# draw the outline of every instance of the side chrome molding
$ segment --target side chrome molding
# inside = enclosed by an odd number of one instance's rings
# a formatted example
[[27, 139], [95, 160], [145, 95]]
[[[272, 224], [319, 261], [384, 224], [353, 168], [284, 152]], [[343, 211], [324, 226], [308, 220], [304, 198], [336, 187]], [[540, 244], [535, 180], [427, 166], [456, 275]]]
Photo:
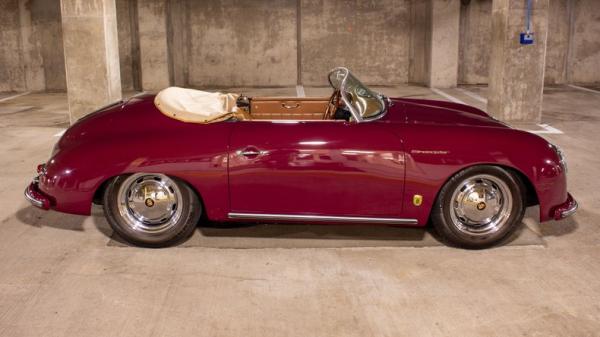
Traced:
[[358, 217], [340, 216], [328, 216], [306, 215], [274, 214], [237, 213], [229, 213], [228, 216], [231, 219], [258, 220], [292, 221], [308, 221], [331, 222], [360, 223], [388, 224], [405, 225], [417, 225], [418, 221], [415, 219], [391, 218]]

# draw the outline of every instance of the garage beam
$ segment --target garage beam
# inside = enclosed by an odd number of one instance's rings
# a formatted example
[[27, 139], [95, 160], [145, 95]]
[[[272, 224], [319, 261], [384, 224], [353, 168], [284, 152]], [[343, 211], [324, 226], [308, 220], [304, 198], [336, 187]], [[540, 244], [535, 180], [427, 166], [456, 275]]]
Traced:
[[531, 22], [534, 35], [534, 44], [520, 44], [520, 33], [525, 31], [527, 7], [527, 1], [521, 0], [493, 0], [492, 13], [491, 60], [490, 58], [489, 89], [487, 111], [496, 118], [506, 121], [537, 122], [541, 120], [543, 91], [546, 51], [549, 0], [532, 0]]
[[61, 11], [67, 84], [67, 89], [70, 117], [71, 123], [105, 105], [121, 99], [121, 87], [115, 0], [61, 0]]

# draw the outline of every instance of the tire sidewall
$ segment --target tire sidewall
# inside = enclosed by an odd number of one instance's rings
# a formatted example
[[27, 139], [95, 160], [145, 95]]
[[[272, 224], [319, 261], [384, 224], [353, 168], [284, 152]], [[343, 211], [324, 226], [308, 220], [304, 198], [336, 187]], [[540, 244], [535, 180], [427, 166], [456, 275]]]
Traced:
[[[519, 179], [500, 167], [486, 165], [468, 168], [460, 172], [450, 179], [442, 189], [438, 197], [436, 204], [436, 209], [433, 215], [434, 225], [436, 229], [443, 237], [447, 239], [453, 244], [467, 248], [485, 248], [491, 246], [500, 242], [507, 237], [519, 227], [525, 211], [524, 202], [524, 189]], [[455, 226], [452, 220], [451, 215], [453, 204], [452, 196], [454, 192], [464, 180], [480, 174], [492, 175], [506, 183], [509, 189], [513, 199], [513, 203], [509, 218], [504, 225], [496, 232], [483, 235], [474, 235], [462, 232]]]
[[109, 183], [103, 197], [104, 199], [104, 212], [107, 219], [112, 228], [121, 238], [130, 243], [138, 246], [154, 248], [165, 247], [175, 245], [180, 243], [191, 236], [198, 222], [202, 212], [202, 208], [198, 198], [195, 193], [187, 184], [176, 178], [168, 177], [175, 182], [181, 193], [182, 199], [179, 207], [182, 207], [182, 214], [178, 222], [166, 231], [157, 235], [150, 237], [142, 237], [127, 224], [120, 214], [118, 208], [118, 194], [122, 185], [129, 175], [124, 175], [115, 178]]

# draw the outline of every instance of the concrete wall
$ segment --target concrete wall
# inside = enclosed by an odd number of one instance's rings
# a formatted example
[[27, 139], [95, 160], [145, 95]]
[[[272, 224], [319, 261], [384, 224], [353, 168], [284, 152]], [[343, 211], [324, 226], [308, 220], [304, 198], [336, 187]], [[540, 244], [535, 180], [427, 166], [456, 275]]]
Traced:
[[66, 91], [65, 67], [62, 30], [60, 4], [58, 0], [30, 0], [24, 2], [31, 13], [32, 21], [35, 26], [35, 31], [34, 38], [41, 51], [40, 52], [43, 64], [45, 84], [44, 86], [46, 91]]
[[[600, 82], [600, 53], [600, 1], [594, 0], [549, 0], [549, 18], [545, 75], [544, 79], [546, 84], [563, 84], [571, 81], [576, 83], [589, 84]], [[461, 31], [459, 73], [459, 83], [470, 84], [488, 83], [489, 59], [491, 50], [489, 45], [491, 21], [491, 8], [492, 0], [470, 0], [467, 5], [463, 4], [461, 11]]]
[[0, 91], [61, 91], [66, 89], [62, 33], [60, 14], [60, 6], [57, 0], [50, 1], [38, 0], [1, 0], [0, 5], [0, 42], [2, 46], [0, 50]]
[[525, 21], [521, 15], [526, 9], [526, 3], [521, 0], [494, 0], [492, 8], [492, 26], [490, 62], [487, 113], [503, 121], [539, 122], [541, 118], [545, 65], [549, 11], [549, 0], [532, 0], [531, 29], [535, 34], [535, 43], [531, 45], [520, 45], [518, 38], [523, 29]]
[[592, 83], [600, 83], [600, 1], [596, 0], [572, 0], [572, 18], [573, 18], [571, 31], [572, 35], [570, 50], [568, 77], [571, 82], [583, 84]]
[[[392, 84], [409, 82], [427, 83], [430, 49], [426, 42], [430, 40], [430, 1], [416, 0], [395, 0], [375, 1], [353, 0], [282, 0], [270, 2], [251, 0], [209, 0], [205, 1], [169, 0], [167, 17], [169, 74], [171, 84], [199, 87], [256, 85], [261, 86], [293, 85], [298, 81], [306, 85], [326, 85], [325, 72], [337, 65], [347, 65], [367, 83]], [[589, 71], [587, 64], [597, 62], [599, 49], [594, 44], [598, 29], [594, 21], [596, 13], [600, 13], [600, 1], [588, 0], [550, 0], [550, 4], [545, 81], [548, 85], [564, 83], [570, 78], [579, 83], [600, 82], [600, 75]], [[489, 68], [492, 0], [461, 1], [458, 82], [465, 84], [487, 84]], [[124, 88], [135, 88], [132, 84], [140, 75], [136, 67], [136, 38], [131, 36], [137, 17], [125, 4], [144, 0], [118, 0], [119, 14], [127, 23], [120, 24], [120, 41]], [[231, 18], [262, 18], [262, 20], [235, 20]], [[577, 30], [583, 33], [568, 39]], [[576, 23], [571, 27], [571, 19]]]
[[306, 85], [327, 85], [326, 73], [335, 66], [347, 66], [366, 83], [389, 84], [408, 82], [409, 24], [410, 2], [403, 0], [351, 0], [347, 1], [331, 0], [301, 0], [301, 82]]
[[0, 49], [0, 91], [15, 91], [24, 90], [26, 86], [24, 78], [24, 72], [21, 61], [21, 40], [19, 16], [19, 2], [16, 0], [4, 0], [0, 2], [0, 42], [2, 46]]
[[[275, 86], [292, 85], [300, 81], [306, 85], [326, 85], [326, 71], [337, 65], [348, 66], [368, 83], [393, 84], [409, 82], [426, 83], [429, 67], [428, 29], [431, 25], [429, 1], [417, 0], [288, 0], [267, 1], [248, 0], [151, 0], [162, 4], [161, 19], [161, 46], [166, 41], [167, 54], [162, 53], [161, 79], [168, 77], [168, 83], [182, 86], [205, 87], [234, 86]], [[48, 90], [53, 91], [66, 90], [64, 58], [59, 0], [0, 0], [0, 91]], [[600, 0], [550, 0], [545, 79], [546, 84], [577, 83], [600, 83]], [[491, 0], [461, 1], [458, 83], [483, 84], [488, 82], [491, 24]], [[141, 61], [150, 59], [140, 55], [139, 4], [147, 4], [149, 0], [116, 0], [122, 85], [124, 90], [142, 90], [141, 77], [151, 78], [157, 69], [151, 65], [142, 75]], [[145, 39], [153, 51], [154, 30], [144, 29]], [[156, 26], [156, 21], [147, 20], [146, 28]]]
[[189, 66], [184, 66], [189, 64], [190, 55], [189, 50], [191, 32], [189, 23], [191, 15], [190, 10], [190, 2], [187, 0], [171, 0], [167, 20], [168, 34], [167, 39], [169, 52], [170, 66], [169, 71], [172, 84], [182, 87], [189, 87]]
[[[408, 0], [379, 2], [324, 0], [287, 0], [271, 1], [217, 0], [205, 1], [171, 0], [162, 15], [166, 15], [169, 53], [167, 58], [171, 85], [202, 87], [241, 86], [283, 86], [296, 84], [299, 80], [310, 85], [326, 85], [326, 73], [336, 65], [345, 65], [351, 68], [368, 83], [388, 84], [405, 83], [408, 79], [409, 30], [408, 14], [410, 6]], [[139, 14], [132, 11], [131, 1], [117, 0], [122, 80], [124, 89], [136, 88], [135, 81], [144, 75], [135, 54], [139, 38], [134, 37]], [[161, 34], [145, 34], [150, 36], [150, 42]], [[362, 27], [365, 22], [371, 22], [369, 29]], [[302, 44], [299, 52], [297, 43], [299, 36]], [[353, 46], [352, 54], [348, 53], [348, 46]], [[301, 22], [297, 21], [300, 12]], [[301, 76], [297, 75], [302, 68]]]
[[123, 90], [141, 90], [139, 70], [140, 64], [138, 31], [137, 22], [137, 0], [116, 0], [117, 19], [119, 46], [121, 82]]
[[492, 0], [471, 0], [469, 4], [461, 6], [460, 29], [461, 37], [459, 41], [459, 59], [458, 82], [465, 84], [479, 84], [488, 82], [489, 56], [490, 56], [491, 18]]
[[249, 0], [213, 0], [211, 1], [193, 1], [189, 2], [190, 19], [189, 84], [196, 87], [243, 86], [251, 85], [264, 86], [283, 86], [296, 84], [297, 78], [296, 23], [296, 0], [261, 1]]
[[139, 60], [141, 73], [140, 76], [142, 90], [157, 91], [169, 86], [171, 84], [170, 71], [171, 66], [169, 56], [168, 29], [168, 14], [171, 1], [165, 0], [142, 0], [137, 2], [137, 20], [139, 44], [139, 51], [140, 55]]
[[[491, 49], [490, 43], [491, 33], [491, 16], [492, 0], [472, 0], [463, 4], [461, 11], [461, 31], [459, 73], [459, 83], [466, 84], [487, 84]], [[550, 0], [549, 17], [551, 23], [548, 27], [546, 68], [545, 73], [545, 84], [557, 84], [564, 83], [565, 77], [569, 27], [567, 7], [568, 0]]]
[[412, 0], [410, 8], [410, 34], [409, 57], [409, 67], [408, 82], [413, 83], [419, 83], [424, 84], [428, 82], [428, 78], [430, 62], [430, 43], [426, 42], [431, 40], [431, 15], [431, 5], [430, 1]]
[[71, 123], [101, 107], [121, 99], [122, 93], [120, 74], [120, 64], [118, 46], [118, 32], [115, 0], [61, 0], [61, 12], [67, 80], [68, 103]]
[[545, 84], [562, 84], [566, 83], [567, 62], [569, 43], [569, 13], [568, 6], [569, 0], [550, 0], [549, 5], [549, 18], [546, 57], [545, 80]]

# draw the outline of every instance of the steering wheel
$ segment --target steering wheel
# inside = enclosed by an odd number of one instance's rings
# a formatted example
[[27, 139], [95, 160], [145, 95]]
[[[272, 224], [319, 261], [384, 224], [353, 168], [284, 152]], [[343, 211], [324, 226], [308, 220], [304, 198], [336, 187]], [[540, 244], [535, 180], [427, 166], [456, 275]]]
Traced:
[[329, 100], [327, 108], [325, 113], [323, 117], [323, 120], [327, 120], [332, 119], [332, 118], [335, 114], [341, 103], [341, 92], [338, 88], [338, 90], [335, 90]]

